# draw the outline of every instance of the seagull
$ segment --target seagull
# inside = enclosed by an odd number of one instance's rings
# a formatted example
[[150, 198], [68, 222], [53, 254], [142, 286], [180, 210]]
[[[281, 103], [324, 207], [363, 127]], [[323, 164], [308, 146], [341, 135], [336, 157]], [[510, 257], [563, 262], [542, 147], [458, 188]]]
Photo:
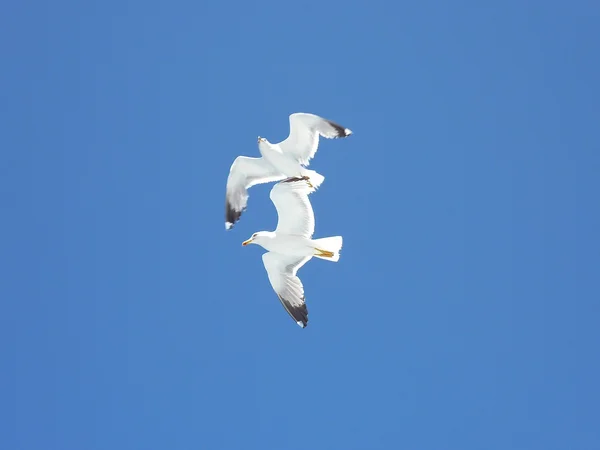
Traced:
[[313, 257], [335, 262], [339, 261], [343, 240], [341, 236], [337, 236], [318, 239], [312, 239], [315, 223], [313, 209], [307, 196], [316, 189], [303, 177], [291, 177], [276, 184], [269, 194], [278, 214], [277, 228], [274, 232], [262, 231], [255, 233], [241, 245], [257, 244], [269, 251], [261, 256], [271, 285], [287, 312], [300, 327], [305, 328], [308, 322], [308, 313], [306, 305], [303, 284], [297, 276], [297, 271]]
[[289, 116], [290, 130], [289, 136], [285, 140], [275, 144], [270, 142], [265, 137], [258, 137], [258, 146], [262, 158], [255, 158], [240, 156], [235, 159], [230, 169], [226, 189], [225, 228], [229, 230], [236, 223], [247, 206], [248, 196], [247, 190], [253, 185], [280, 181], [290, 177], [302, 178], [316, 189], [324, 181], [324, 177], [315, 171], [306, 169], [317, 150], [320, 136], [330, 139], [344, 138], [352, 134], [351, 130], [336, 123], [313, 114], [305, 113], [294, 113]]

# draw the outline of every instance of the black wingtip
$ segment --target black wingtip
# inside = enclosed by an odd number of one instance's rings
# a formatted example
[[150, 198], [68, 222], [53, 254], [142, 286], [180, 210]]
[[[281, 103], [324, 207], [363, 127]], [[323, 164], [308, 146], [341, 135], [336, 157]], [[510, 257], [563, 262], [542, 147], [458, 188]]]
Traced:
[[334, 122], [330, 121], [327, 122], [335, 129], [336, 133], [335, 139], [336, 138], [343, 138], [347, 137], [353, 133], [350, 129], [342, 127], [342, 126]]
[[281, 296], [279, 296], [281, 302], [285, 309], [295, 322], [302, 328], [306, 328], [308, 324], [308, 313], [305, 301], [305, 297], [302, 298], [303, 303], [299, 306], [295, 307], [293, 306]]
[[225, 224], [226, 230], [230, 230], [239, 220], [244, 210], [240, 211], [235, 210], [230, 203], [226, 200], [225, 215]]

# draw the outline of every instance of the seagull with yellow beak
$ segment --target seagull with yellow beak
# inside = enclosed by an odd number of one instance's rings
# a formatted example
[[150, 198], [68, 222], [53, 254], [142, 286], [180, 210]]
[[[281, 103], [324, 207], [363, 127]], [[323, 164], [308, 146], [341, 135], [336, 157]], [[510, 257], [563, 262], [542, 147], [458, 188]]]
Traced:
[[257, 244], [268, 250], [262, 257], [269, 280], [285, 309], [297, 324], [303, 328], [307, 326], [308, 316], [303, 285], [296, 272], [313, 257], [335, 262], [339, 261], [343, 240], [341, 236], [337, 236], [318, 239], [312, 239], [315, 223], [313, 209], [307, 196], [315, 190], [303, 177], [292, 177], [275, 184], [270, 193], [270, 198], [274, 204], [278, 214], [278, 223], [275, 231], [262, 231], [255, 233], [241, 245]]

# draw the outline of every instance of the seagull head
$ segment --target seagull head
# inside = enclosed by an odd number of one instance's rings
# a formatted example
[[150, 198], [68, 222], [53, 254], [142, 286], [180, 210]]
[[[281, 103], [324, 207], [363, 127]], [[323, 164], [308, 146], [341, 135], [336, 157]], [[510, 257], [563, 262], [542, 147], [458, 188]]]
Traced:
[[256, 244], [261, 245], [265, 238], [270, 237], [272, 233], [265, 231], [260, 231], [262, 232], [257, 232], [253, 234], [250, 238], [242, 243], [243, 246], [246, 246], [250, 244]]
[[260, 146], [261, 143], [267, 143], [267, 139], [259, 136], [258, 135], [257, 142]]
[[248, 239], [243, 242], [242, 243], [243, 246], [246, 246], [250, 244], [255, 243], [254, 241], [259, 234], [259, 232], [255, 233]]

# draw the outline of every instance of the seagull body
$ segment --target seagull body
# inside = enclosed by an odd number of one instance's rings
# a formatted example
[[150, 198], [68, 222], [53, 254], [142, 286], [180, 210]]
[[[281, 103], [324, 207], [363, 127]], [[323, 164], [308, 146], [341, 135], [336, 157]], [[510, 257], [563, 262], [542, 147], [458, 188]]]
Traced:
[[247, 206], [249, 188], [257, 184], [280, 181], [289, 178], [302, 178], [316, 189], [324, 181], [324, 177], [315, 171], [306, 169], [317, 150], [320, 136], [330, 139], [341, 138], [351, 135], [352, 131], [324, 118], [309, 113], [294, 113], [289, 116], [290, 130], [289, 136], [285, 140], [278, 143], [271, 143], [266, 138], [258, 137], [258, 145], [261, 158], [254, 158], [242, 156], [237, 157], [231, 167], [227, 182], [226, 193], [226, 204], [225, 225], [228, 230], [236, 223]]
[[258, 244], [270, 252], [300, 257], [314, 256], [315, 241], [311, 239], [300, 236], [287, 235], [280, 233], [263, 231], [257, 233], [252, 243]]
[[292, 177], [278, 183], [271, 190], [270, 197], [276, 208], [278, 215], [278, 223], [275, 231], [261, 231], [253, 234], [250, 239], [244, 241], [241, 245], [257, 244], [269, 251], [263, 255], [263, 262], [270, 282], [285, 309], [299, 326], [306, 327], [308, 322], [308, 313], [305, 301], [303, 284], [296, 275], [298, 270], [311, 259], [315, 257], [335, 262], [339, 260], [343, 239], [339, 236], [317, 239], [312, 239], [315, 224], [313, 210], [307, 196], [316, 190], [308, 181], [300, 177]]

